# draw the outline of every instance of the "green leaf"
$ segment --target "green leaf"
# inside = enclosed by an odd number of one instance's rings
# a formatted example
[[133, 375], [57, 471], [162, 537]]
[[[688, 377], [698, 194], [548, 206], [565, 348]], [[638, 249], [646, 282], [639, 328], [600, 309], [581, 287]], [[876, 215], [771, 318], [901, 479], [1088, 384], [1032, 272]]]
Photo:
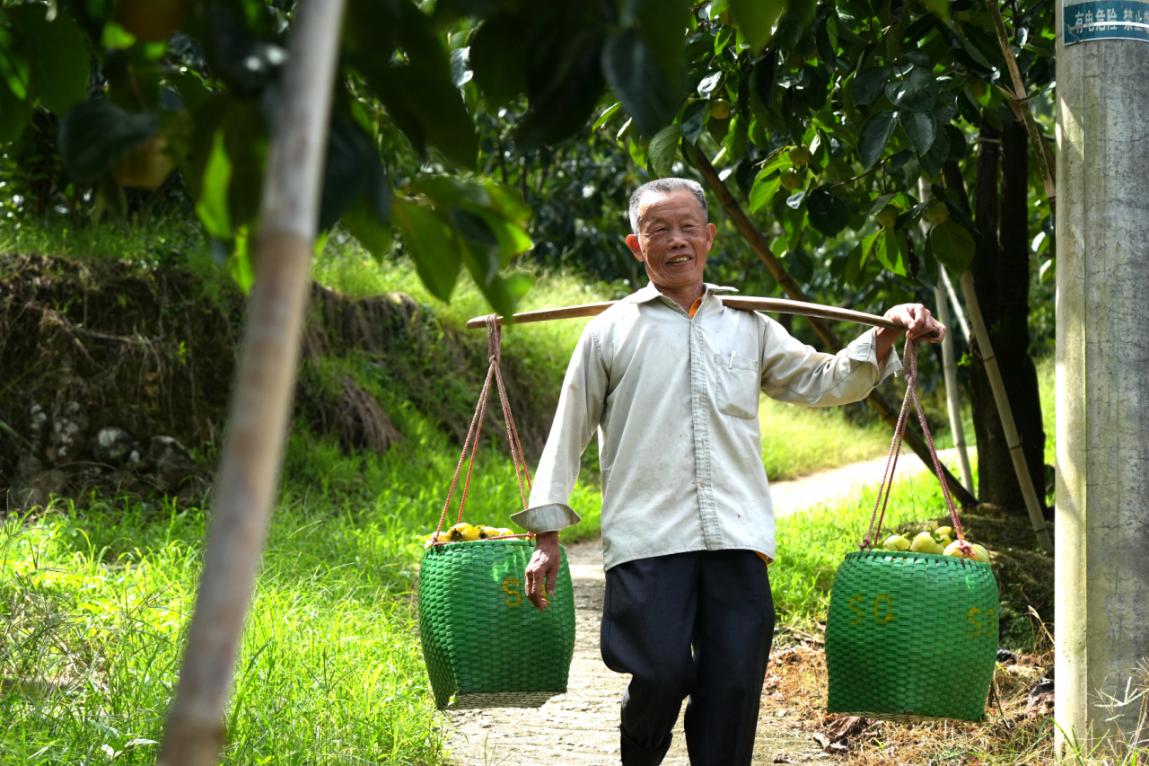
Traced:
[[30, 120], [33, 113], [32, 108], [25, 102], [17, 98], [10, 90], [4, 81], [0, 79], [0, 146], [15, 140], [19, 137]]
[[663, 72], [668, 82], [673, 85], [685, 83], [686, 76], [685, 33], [690, 23], [691, 0], [622, 0], [621, 19], [624, 25], [633, 24], [638, 30], [643, 41]]
[[950, 148], [949, 129], [942, 129], [937, 131], [935, 138], [929, 150], [924, 154], [919, 155], [919, 164], [926, 173], [932, 175], [939, 173], [949, 157]]
[[341, 218], [342, 224], [353, 237], [379, 261], [390, 253], [393, 242], [391, 229], [368, 201], [367, 196], [360, 196], [347, 210]]
[[227, 206], [232, 227], [236, 228], [253, 223], [258, 215], [261, 198], [268, 138], [263, 116], [258, 104], [250, 100], [229, 98], [222, 124], [225, 149], [232, 169], [227, 185]]
[[770, 170], [759, 173], [754, 182], [749, 197], [749, 207], [751, 212], [758, 212], [772, 200], [781, 183], [781, 173]]
[[58, 13], [52, 22], [47, 19], [48, 6], [37, 4], [20, 5], [9, 11], [18, 36], [28, 51], [30, 87], [33, 94], [45, 108], [60, 116], [86, 98], [90, 67], [90, 59], [86, 37], [72, 16], [66, 13]]
[[926, 154], [933, 145], [937, 135], [936, 124], [933, 116], [927, 113], [911, 112], [904, 112], [899, 114], [899, 120], [902, 126], [919, 156]]
[[809, 0], [796, 0], [786, 3], [786, 9], [778, 22], [772, 41], [774, 47], [783, 51], [789, 51], [797, 48], [816, 18], [817, 3]]
[[930, 72], [920, 67], [914, 66], [906, 77], [889, 83], [885, 87], [886, 96], [898, 109], [916, 112], [932, 111], [938, 95], [938, 87], [936, 81]]
[[859, 152], [864, 166], [867, 170], [874, 165], [881, 156], [893, 132], [895, 125], [895, 113], [886, 111], [873, 115], [863, 126], [859, 138]]
[[331, 119], [324, 170], [323, 187], [318, 226], [322, 231], [331, 228], [356, 199], [366, 196], [369, 184], [373, 181], [380, 168], [380, 160], [371, 139], [350, 116], [341, 112], [334, 112]]
[[195, 208], [197, 215], [211, 237], [223, 241], [229, 240], [235, 235], [228, 205], [228, 190], [232, 174], [232, 167], [225, 145], [225, 134], [221, 131], [212, 134], [211, 149], [198, 184], [199, 192]]
[[775, 25], [789, 4], [789, 0], [730, 0], [730, 7], [734, 20], [754, 54], [758, 52], [772, 39]]
[[516, 136], [524, 149], [532, 149], [554, 143], [582, 129], [598, 102], [603, 86], [602, 45], [602, 29], [586, 27], [571, 33], [567, 30], [543, 29], [538, 31], [528, 53], [528, 110], [517, 128]]
[[386, 20], [389, 25], [378, 28], [388, 30], [406, 55], [406, 61], [394, 61], [390, 55], [390, 40], [384, 36], [376, 50], [368, 48], [361, 31], [352, 34], [351, 57], [354, 64], [418, 151], [425, 142], [435, 145], [447, 159], [466, 168], [474, 168], [478, 151], [478, 140], [471, 117], [453, 80], [450, 58], [430, 19], [410, 0], [394, 0], [388, 3], [374, 3], [365, 0], [352, 6], [357, 18]]
[[950, 218], [932, 227], [928, 234], [928, 244], [936, 259], [953, 272], [959, 274], [967, 270], [974, 256], [975, 248], [975, 240], [968, 230], [954, 219]]
[[415, 262], [417, 272], [422, 282], [433, 295], [443, 301], [449, 300], [455, 286], [461, 264], [460, 244], [456, 240], [450, 226], [439, 217], [431, 207], [416, 200], [398, 197], [392, 201], [392, 213], [395, 224], [403, 236], [403, 241]]
[[883, 229], [866, 242], [870, 243], [867, 252], [867, 257], [874, 257], [888, 270], [903, 277], [907, 272], [904, 257], [904, 252], [899, 238], [893, 230]]
[[[515, 196], [493, 182], [482, 182], [450, 176], [425, 176], [412, 184], [412, 188], [425, 194], [432, 200], [441, 217], [448, 219], [464, 238], [477, 232], [483, 235], [469, 238], [472, 245], [484, 243], [493, 237], [489, 245], [498, 246], [494, 256], [495, 268], [508, 264], [513, 257], [531, 248], [533, 244], [526, 230], [530, 215], [529, 209]], [[475, 222], [476, 218], [481, 224], [481, 228]]]
[[868, 106], [883, 92], [891, 73], [889, 68], [881, 68], [863, 69], [856, 74], [850, 84], [849, 89], [850, 98], [856, 106]]
[[923, 0], [923, 3], [929, 11], [944, 21], [948, 21], [950, 17], [950, 0]]
[[678, 125], [671, 124], [660, 131], [651, 139], [647, 152], [648, 160], [657, 176], [669, 176], [672, 172], [672, 167], [678, 153], [679, 143], [682, 133]]
[[[474, 126], [460, 94], [451, 81], [449, 70], [444, 73], [402, 63], [391, 66], [368, 79], [388, 110], [417, 147], [423, 139], [437, 148], [451, 161], [466, 168], [474, 168], [478, 149], [478, 141]], [[412, 130], [411, 121], [417, 124]]]
[[65, 115], [59, 127], [59, 148], [65, 167], [80, 183], [92, 183], [104, 175], [118, 159], [135, 146], [151, 137], [157, 130], [157, 117], [149, 113], [130, 113], [103, 98], [80, 103]]
[[30, 73], [30, 64], [23, 52], [19, 50], [18, 36], [12, 33], [16, 30], [0, 25], [0, 70], [0, 81], [7, 84], [8, 88], [19, 101], [25, 101], [29, 99]]
[[819, 232], [828, 237], [832, 237], [846, 227], [850, 217], [850, 207], [845, 201], [831, 193], [825, 186], [812, 190], [806, 198], [807, 213], [811, 223]]
[[517, 15], [504, 14], [486, 19], [472, 36], [470, 44], [470, 62], [477, 82], [489, 106], [498, 107], [506, 104], [525, 91], [527, 86], [526, 68], [527, 60], [522, 19]]
[[514, 3], [509, 0], [441, 0], [437, 5], [436, 11], [449, 9], [463, 15], [482, 17], [490, 16]]
[[681, 134], [690, 144], [696, 144], [706, 123], [709, 112], [709, 102], [700, 100], [689, 103], [683, 112], [680, 122]]
[[626, 29], [609, 37], [604, 45], [602, 64], [606, 80], [644, 136], [652, 136], [672, 120], [685, 93], [684, 82], [672, 83], [659, 64], [655, 55], [638, 30]]

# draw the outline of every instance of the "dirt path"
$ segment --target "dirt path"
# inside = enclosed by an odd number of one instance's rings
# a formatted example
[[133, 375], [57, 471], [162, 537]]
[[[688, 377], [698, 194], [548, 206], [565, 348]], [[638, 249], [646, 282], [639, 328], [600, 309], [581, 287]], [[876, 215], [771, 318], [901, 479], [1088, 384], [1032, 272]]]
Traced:
[[[599, 653], [599, 625], [604, 586], [600, 541], [596, 540], [565, 546], [572, 575], [576, 608], [576, 643], [566, 694], [554, 697], [538, 709], [502, 708], [449, 711], [449, 748], [456, 766], [605, 766], [618, 763], [619, 751], [617, 728], [620, 701], [628, 679], [605, 668]], [[769, 685], [763, 696], [753, 764], [828, 764], [831, 760], [787, 708], [785, 700], [770, 692]], [[777, 514], [781, 516], [815, 507], [880, 479], [885, 458], [843, 467], [790, 482], [771, 485]], [[689, 766], [680, 715], [665, 766]], [[899, 459], [898, 475], [903, 477], [924, 467], [911, 453]]]

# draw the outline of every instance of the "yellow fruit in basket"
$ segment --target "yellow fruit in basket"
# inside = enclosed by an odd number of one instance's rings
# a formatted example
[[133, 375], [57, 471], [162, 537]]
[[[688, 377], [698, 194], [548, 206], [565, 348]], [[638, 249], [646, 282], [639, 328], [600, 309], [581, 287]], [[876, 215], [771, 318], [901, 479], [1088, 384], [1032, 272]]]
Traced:
[[988, 551], [984, 546], [975, 543], [971, 545], [974, 554], [973, 558], [976, 561], [988, 563], [990, 559]]
[[953, 528], [947, 525], [943, 525], [936, 528], [933, 532], [933, 536], [938, 542], [944, 546], [947, 545], [954, 540], [953, 532]]
[[491, 539], [499, 536], [499, 529], [486, 525], [479, 527], [479, 539]]
[[974, 557], [972, 546], [967, 542], [956, 540], [947, 545], [943, 552], [943, 555], [954, 557], [966, 558], [973, 559]]
[[909, 549], [911, 545], [910, 541], [902, 534], [894, 534], [887, 537], [883, 542], [882, 546], [884, 550], [901, 551], [905, 551]]
[[497, 531], [499, 537], [509, 537], [515, 535], [514, 531], [508, 528], [498, 528]]
[[943, 548], [933, 537], [930, 532], [924, 531], [916, 534], [911, 543], [910, 550], [921, 553], [939, 554], [943, 552]]
[[468, 523], [464, 522], [459, 522], [446, 531], [446, 541], [453, 542], [473, 541], [479, 539], [479, 529]]

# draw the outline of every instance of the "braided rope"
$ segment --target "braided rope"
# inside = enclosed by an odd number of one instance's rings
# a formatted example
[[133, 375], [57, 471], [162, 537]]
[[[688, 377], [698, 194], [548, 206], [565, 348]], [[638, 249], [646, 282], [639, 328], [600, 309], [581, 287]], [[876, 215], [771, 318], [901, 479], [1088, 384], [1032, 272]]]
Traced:
[[970, 552], [951, 491], [936, 449], [917, 391], [918, 375], [916, 342], [907, 338], [903, 358], [903, 365], [906, 381], [906, 389], [882, 479], [871, 516], [868, 530], [859, 547], [864, 549], [874, 547], [880, 533], [892, 487], [893, 476], [904, 435], [910, 407], [912, 405], [926, 441], [934, 471], [942, 487], [943, 494], [956, 536], [966, 554]]
[[509, 401], [501, 368], [501, 332], [497, 315], [492, 314], [486, 317], [488, 332], [488, 370], [448, 491], [436, 529], [432, 537], [432, 544], [440, 544], [439, 537], [453, 501], [464, 462], [467, 469], [460, 495], [456, 523], [462, 522], [471, 483], [491, 386], [493, 380], [498, 392], [504, 423], [504, 430], [509, 444], [522, 507], [526, 509], [531, 482], [529, 471]]

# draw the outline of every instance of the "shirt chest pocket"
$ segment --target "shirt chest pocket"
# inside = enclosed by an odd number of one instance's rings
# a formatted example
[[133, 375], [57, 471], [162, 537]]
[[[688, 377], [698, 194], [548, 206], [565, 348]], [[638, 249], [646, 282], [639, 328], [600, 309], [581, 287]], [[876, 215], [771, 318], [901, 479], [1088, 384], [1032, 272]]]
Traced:
[[742, 418], [753, 418], [757, 416], [757, 411], [760, 388], [760, 377], [756, 359], [732, 352], [714, 354], [715, 386], [716, 403], [721, 413]]

